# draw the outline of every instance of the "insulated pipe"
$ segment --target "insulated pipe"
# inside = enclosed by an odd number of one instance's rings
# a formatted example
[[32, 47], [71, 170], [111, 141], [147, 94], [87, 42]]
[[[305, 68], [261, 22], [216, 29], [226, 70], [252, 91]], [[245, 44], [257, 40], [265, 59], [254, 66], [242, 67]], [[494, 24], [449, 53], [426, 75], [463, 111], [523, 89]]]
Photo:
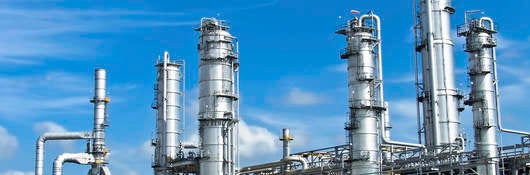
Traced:
[[530, 135], [530, 132], [519, 131], [517, 130], [507, 129], [502, 127], [502, 116], [500, 110], [500, 97], [498, 85], [497, 68], [496, 53], [496, 49], [494, 48], [492, 48], [493, 65], [494, 73], [494, 78], [495, 82], [494, 85], [496, 102], [495, 104], [497, 109], [496, 111], [497, 125], [498, 129], [502, 132], [510, 133], [515, 134], [523, 135], [528, 136]]
[[271, 169], [279, 166], [287, 164], [285, 163], [298, 162], [302, 164], [302, 170], [304, 170], [308, 168], [308, 164], [306, 160], [300, 156], [296, 156], [288, 156], [279, 161], [262, 164], [249, 166], [241, 168], [239, 173], [243, 173], [254, 172], [258, 170]]
[[[431, 108], [432, 114], [431, 116], [433, 120], [433, 126], [434, 133], [437, 135], [432, 136], [434, 146], [438, 146], [440, 144], [439, 142], [438, 135], [440, 132], [439, 125], [438, 127], [439, 120], [438, 116], [436, 116], [438, 113], [438, 109], [437, 104], [436, 106], [438, 96], [437, 92], [438, 86], [437, 88], [437, 83], [435, 81], [437, 77], [436, 73], [438, 73], [432, 69], [434, 69], [436, 65], [435, 64], [434, 57], [435, 59], [434, 51], [434, 47], [433, 43], [434, 39], [432, 16], [432, 7], [431, 0], [425, 0], [427, 8], [428, 28], [427, 30], [428, 34], [428, 41], [427, 41], [429, 49], [429, 57], [431, 70], [430, 71], [432, 91], [431, 94]], [[427, 143], [427, 138], [426, 141]]]
[[95, 161], [93, 155], [86, 153], [63, 153], [56, 158], [54, 163], [53, 166], [53, 175], [62, 175], [62, 169], [63, 163], [67, 162], [79, 164], [86, 165]]
[[44, 157], [44, 143], [48, 140], [75, 140], [88, 139], [92, 139], [93, 137], [91, 132], [60, 132], [62, 133], [48, 132], [50, 133], [45, 133], [43, 134], [37, 139], [36, 144], [36, 150], [35, 171], [35, 175], [42, 175], [43, 173]]
[[93, 164], [89, 173], [91, 175], [101, 175], [102, 170], [107, 162], [107, 155], [108, 151], [106, 147], [105, 140], [105, 129], [108, 125], [106, 118], [107, 112], [106, 108], [111, 99], [106, 96], [106, 69], [97, 68], [95, 71], [94, 97], [91, 101], [94, 105], [94, 128], [93, 133], [94, 136], [92, 148], [92, 154], [95, 160]]
[[[402, 142], [390, 140], [390, 137], [387, 132], [381, 132], [382, 134], [381, 138], [382, 138], [383, 143], [392, 145], [396, 145], [408, 147], [414, 147], [423, 149], [426, 147], [424, 146], [425, 145], [412, 143]], [[384, 116], [382, 118], [381, 116], [380, 125], [383, 127], [381, 128], [386, 128], [387, 126], [388, 121], [386, 121], [388, 117]], [[388, 107], [385, 103], [385, 106], [387, 109], [388, 112]], [[385, 114], [388, 114], [386, 111]]]
[[379, 104], [381, 107], [384, 106], [383, 83], [382, 75], [383, 77], [382, 68], [382, 46], [381, 33], [381, 29], [380, 18], [376, 15], [371, 12], [369, 13], [371, 14], [366, 14], [361, 16], [359, 19], [362, 22], [358, 23], [358, 27], [362, 27], [362, 23], [363, 25], [364, 23], [365, 18], [369, 18], [376, 21], [376, 36], [378, 41], [377, 48], [377, 62], [378, 66], [377, 75], [380, 81], [378, 93], [379, 93]]
[[173, 163], [171, 163], [170, 167], [174, 168], [179, 167], [187, 166], [192, 165], [197, 165], [197, 167], [199, 163], [197, 162], [199, 161], [191, 160], [183, 160], [185, 161], [180, 161]]
[[283, 134], [281, 138], [279, 140], [283, 142], [283, 158], [285, 158], [289, 156], [290, 154], [290, 141], [294, 140], [290, 134], [290, 129], [288, 128], [283, 128], [282, 131]]

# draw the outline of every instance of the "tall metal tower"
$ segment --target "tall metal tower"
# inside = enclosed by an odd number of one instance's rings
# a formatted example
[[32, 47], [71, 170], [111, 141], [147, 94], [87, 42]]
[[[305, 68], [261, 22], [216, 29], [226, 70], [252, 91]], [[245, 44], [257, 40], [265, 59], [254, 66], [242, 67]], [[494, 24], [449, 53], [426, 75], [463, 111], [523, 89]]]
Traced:
[[458, 36], [466, 36], [466, 47], [465, 51], [469, 53], [469, 68], [468, 72], [471, 82], [471, 90], [469, 98], [465, 102], [466, 105], [472, 105], [475, 146], [475, 150], [477, 151], [479, 158], [483, 159], [484, 165], [477, 166], [477, 173], [485, 175], [496, 175], [498, 172], [498, 166], [499, 160], [497, 147], [495, 114], [496, 116], [496, 92], [494, 86], [496, 82], [494, 75], [493, 63], [494, 53], [494, 47], [496, 47], [496, 41], [492, 34], [497, 33], [493, 20], [487, 17], [483, 17], [478, 19], [467, 20], [467, 12], [465, 24], [458, 27]]
[[454, 77], [453, 46], [450, 29], [450, 15], [455, 12], [453, 7], [451, 7], [450, 0], [419, 0], [419, 15], [416, 22], [419, 29], [419, 38], [416, 39], [416, 51], [420, 53], [421, 57], [422, 87], [418, 86], [422, 92], [418, 99], [423, 105], [423, 126], [426, 148], [432, 153], [438, 153], [444, 150], [451, 151], [462, 145], [458, 143], [461, 136], [460, 131], [459, 106], [459, 102], [462, 97], [456, 88]]
[[108, 163], [107, 159], [108, 151], [106, 147], [105, 140], [105, 128], [108, 127], [106, 106], [111, 101], [106, 95], [106, 69], [95, 69], [95, 85], [94, 96], [90, 102], [94, 104], [94, 115], [93, 144], [91, 153], [94, 157], [94, 161], [88, 175], [102, 175], [104, 174], [109, 175], [110, 171], [106, 165]]
[[385, 109], [383, 102], [382, 83], [380, 42], [376, 36], [380, 36], [379, 19], [376, 15], [370, 13], [359, 18], [354, 18], [348, 21], [348, 25], [338, 30], [337, 33], [345, 35], [347, 42], [347, 48], [341, 52], [341, 59], [348, 59], [348, 89], [350, 116], [345, 128], [348, 132], [350, 148], [351, 175], [372, 174], [380, 174], [380, 131], [381, 127], [377, 124]]
[[222, 23], [224, 22], [213, 18], [202, 18], [200, 27], [195, 30], [200, 32], [198, 48], [199, 54], [199, 111], [198, 115], [199, 125], [200, 147], [200, 159], [199, 163], [201, 175], [231, 175], [235, 174], [235, 164], [237, 157], [237, 133], [235, 128], [238, 122], [238, 91], [237, 86], [239, 61], [238, 58], [237, 48], [234, 44], [236, 38], [227, 31], [230, 28]]
[[155, 146], [155, 150], [154, 161], [152, 165], [155, 175], [165, 175], [170, 174], [168, 168], [171, 161], [178, 159], [179, 148], [180, 135], [179, 128], [182, 111], [181, 103], [183, 94], [181, 90], [182, 82], [182, 75], [181, 70], [183, 66], [183, 61], [171, 61], [170, 56], [168, 52], [164, 52], [164, 55], [162, 61], [159, 60], [155, 65], [157, 68], [157, 82], [155, 86], [155, 101], [152, 106], [153, 109], [157, 110], [156, 131], [156, 138], [152, 140], [152, 145]]

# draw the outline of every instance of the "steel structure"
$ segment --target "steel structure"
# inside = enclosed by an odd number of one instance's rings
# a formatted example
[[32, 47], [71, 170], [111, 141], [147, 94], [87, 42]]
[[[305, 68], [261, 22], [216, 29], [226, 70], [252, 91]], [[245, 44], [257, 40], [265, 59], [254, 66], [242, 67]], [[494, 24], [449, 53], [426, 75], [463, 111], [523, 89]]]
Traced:
[[349, 121], [346, 125], [345, 129], [349, 131], [348, 135], [350, 147], [351, 174], [359, 175], [364, 174], [378, 174], [380, 170], [379, 132], [378, 117], [385, 108], [382, 101], [382, 91], [381, 76], [376, 72], [379, 72], [380, 54], [373, 49], [376, 48], [380, 52], [379, 41], [374, 34], [380, 32], [373, 26], [371, 26], [366, 22], [371, 19], [379, 19], [374, 15], [364, 15], [359, 18], [355, 18], [349, 21], [348, 26], [337, 31], [337, 33], [345, 35], [347, 42], [347, 47], [341, 55], [341, 58], [348, 60], [348, 87], [349, 107], [350, 111]]
[[228, 32], [229, 27], [220, 20], [213, 18], [202, 18], [200, 27], [195, 30], [200, 32], [198, 48], [199, 54], [199, 111], [198, 116], [199, 124], [200, 156], [199, 167], [201, 175], [209, 175], [220, 174], [230, 175], [235, 174], [235, 167], [237, 160], [237, 132], [236, 128], [238, 121], [238, 71], [239, 63], [237, 49], [237, 39]]
[[[110, 171], [107, 166], [108, 162], [108, 154], [109, 152], [106, 147], [105, 140], [105, 128], [108, 127], [106, 105], [110, 102], [110, 98], [106, 96], [106, 71], [103, 69], [95, 69], [95, 80], [94, 97], [89, 101], [94, 104], [94, 109], [93, 132], [72, 132], [50, 133], [45, 133], [38, 138], [36, 146], [35, 175], [43, 175], [44, 155], [44, 143], [48, 140], [87, 140], [87, 153], [63, 153], [56, 158], [53, 167], [53, 175], [62, 175], [62, 165], [67, 162], [85, 165], [92, 165], [87, 175], [111, 175]], [[91, 141], [93, 145], [89, 145]]]
[[152, 108], [157, 111], [156, 130], [156, 138], [152, 140], [152, 144], [155, 148], [154, 161], [152, 166], [156, 175], [165, 175], [169, 174], [169, 166], [170, 162], [177, 160], [183, 157], [180, 147], [180, 132], [179, 128], [183, 109], [181, 105], [183, 97], [182, 86], [183, 88], [183, 78], [181, 70], [182, 70], [184, 65], [182, 60], [171, 61], [170, 56], [168, 52], [164, 52], [163, 59], [158, 61], [155, 65], [157, 68], [157, 80], [155, 86], [155, 99]]
[[459, 136], [461, 138], [459, 112], [459, 102], [462, 96], [456, 88], [455, 83], [453, 49], [453, 43], [451, 37], [450, 20], [450, 16], [455, 10], [451, 5], [450, 0], [419, 0], [418, 7], [417, 27], [419, 36], [416, 42], [416, 51], [420, 53], [421, 57], [421, 65], [422, 83], [421, 90], [421, 94], [417, 99], [422, 103], [423, 113], [423, 128], [425, 143], [430, 153], [439, 153], [443, 151], [452, 151], [455, 146], [457, 150], [462, 146], [457, 143]]

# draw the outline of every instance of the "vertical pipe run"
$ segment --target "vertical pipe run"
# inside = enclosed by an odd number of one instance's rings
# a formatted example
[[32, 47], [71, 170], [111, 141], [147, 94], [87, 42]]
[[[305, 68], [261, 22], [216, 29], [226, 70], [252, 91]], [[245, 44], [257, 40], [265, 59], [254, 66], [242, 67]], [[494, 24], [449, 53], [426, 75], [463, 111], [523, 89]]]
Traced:
[[454, 9], [450, 5], [450, 0], [420, 0], [419, 7], [420, 10], [419, 21], [421, 32], [421, 45], [416, 48], [421, 54], [422, 64], [423, 96], [422, 100], [423, 106], [424, 125], [425, 135], [425, 143], [431, 152], [436, 153], [440, 152], [442, 146], [449, 146], [449, 152], [454, 145], [457, 145], [457, 141], [460, 136], [460, 124], [458, 106], [461, 96], [456, 88], [454, 79], [453, 44], [450, 34], [450, 14], [454, 13]]
[[236, 51], [233, 43], [235, 39], [228, 31], [229, 27], [225, 25], [220, 21], [214, 18], [203, 18], [201, 21], [201, 26], [195, 30], [200, 32], [198, 49], [199, 53], [199, 114], [198, 112], [200, 143], [200, 150], [201, 158], [199, 162], [200, 170], [200, 175], [208, 175], [235, 174], [235, 166], [234, 126], [238, 123], [237, 114], [238, 108], [237, 104], [236, 83], [234, 79], [236, 75], [239, 64]]
[[156, 99], [156, 104], [152, 107], [157, 110], [157, 136], [155, 146], [155, 158], [153, 166], [156, 175], [162, 175], [167, 174], [167, 170], [169, 163], [173, 160], [177, 159], [179, 138], [180, 134], [179, 129], [182, 108], [181, 103], [182, 92], [180, 88], [182, 79], [181, 70], [183, 66], [180, 62], [170, 60], [170, 56], [168, 52], [164, 52], [162, 62], [156, 64], [157, 70]]

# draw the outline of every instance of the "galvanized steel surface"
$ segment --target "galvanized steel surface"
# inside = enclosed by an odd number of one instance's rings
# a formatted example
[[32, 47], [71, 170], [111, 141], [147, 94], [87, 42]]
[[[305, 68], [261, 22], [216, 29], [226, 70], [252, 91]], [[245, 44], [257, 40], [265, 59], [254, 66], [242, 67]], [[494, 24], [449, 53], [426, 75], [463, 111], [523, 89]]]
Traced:
[[485, 164], [477, 167], [477, 173], [487, 175], [496, 175], [498, 171], [498, 157], [495, 115], [496, 110], [495, 103], [495, 96], [492, 61], [493, 62], [492, 50], [496, 45], [496, 41], [492, 34], [496, 33], [492, 19], [486, 26], [483, 19], [474, 19], [460, 27], [457, 35], [466, 37], [466, 50], [469, 54], [469, 67], [468, 72], [470, 79], [471, 92], [468, 100], [466, 100], [466, 104], [472, 106], [473, 118], [475, 148], [479, 157], [488, 160]]
[[236, 156], [234, 126], [238, 121], [236, 117], [236, 106], [237, 95], [235, 91], [235, 83], [234, 79], [236, 70], [238, 65], [236, 53], [233, 41], [235, 38], [226, 31], [230, 28], [222, 24], [222, 21], [212, 18], [203, 18], [201, 21], [201, 26], [197, 29], [200, 33], [198, 50], [200, 59], [199, 64], [199, 111], [198, 115], [199, 123], [200, 152], [201, 156], [200, 165], [200, 175], [208, 175], [235, 174], [235, 162]]
[[[426, 145], [432, 153], [441, 151], [440, 147], [447, 146], [457, 145], [456, 141], [460, 134], [461, 129], [458, 109], [459, 103], [459, 94], [455, 86], [454, 73], [453, 43], [451, 37], [450, 15], [454, 10], [451, 6], [449, 0], [438, 0], [434, 1], [428, 0], [420, 0], [419, 7], [420, 12], [419, 15], [421, 34], [421, 42], [418, 49], [421, 53], [422, 66], [423, 94], [423, 119]], [[451, 151], [451, 149], [446, 150]]]

